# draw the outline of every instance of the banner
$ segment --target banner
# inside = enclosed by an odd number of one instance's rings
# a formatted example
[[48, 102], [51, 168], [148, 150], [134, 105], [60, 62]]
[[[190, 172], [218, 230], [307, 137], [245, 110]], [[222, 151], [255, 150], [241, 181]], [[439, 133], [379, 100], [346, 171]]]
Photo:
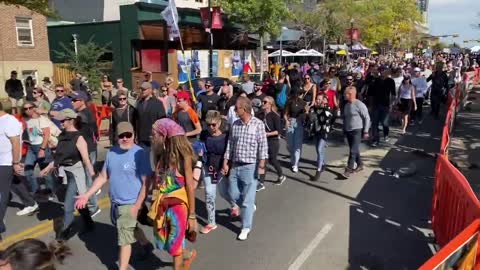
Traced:
[[346, 36], [348, 40], [353, 39], [351, 40], [358, 41], [360, 38], [360, 32], [358, 28], [351, 28], [346, 30]]
[[179, 18], [177, 9], [175, 4], [175, 0], [169, 0], [169, 4], [168, 5], [161, 13], [162, 16], [166, 23], [169, 27], [169, 37], [172, 41], [175, 38], [179, 38], [180, 36], [180, 30], [178, 26], [178, 24]]
[[[222, 29], [223, 27], [223, 22], [222, 18], [221, 9], [220, 7], [212, 7], [212, 29]], [[205, 29], [211, 28], [210, 27], [210, 9], [207, 7], [203, 7], [205, 8], [200, 8], [200, 11], [203, 25]]]

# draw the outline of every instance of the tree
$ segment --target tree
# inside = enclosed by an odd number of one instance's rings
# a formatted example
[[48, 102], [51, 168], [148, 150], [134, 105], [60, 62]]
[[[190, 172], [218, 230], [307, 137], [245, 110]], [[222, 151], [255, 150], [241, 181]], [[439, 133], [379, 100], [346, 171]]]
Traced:
[[106, 62], [100, 60], [105, 54], [111, 52], [108, 49], [109, 43], [103, 47], [99, 46], [92, 41], [93, 37], [86, 43], [77, 43], [77, 54], [73, 44], [66, 45], [63, 43], [59, 43], [63, 50], [61, 51], [54, 51], [58, 58], [62, 59], [67, 64], [67, 68], [72, 71], [80, 73], [88, 78], [90, 89], [95, 90], [99, 89], [102, 73], [102, 68]]
[[415, 0], [364, 0], [360, 1], [352, 0], [325, 0], [318, 4], [315, 10], [307, 12], [303, 11], [293, 11], [293, 23], [298, 27], [308, 29], [313, 29], [326, 38], [329, 42], [345, 42], [349, 43], [349, 39], [345, 34], [346, 30], [351, 27], [350, 21], [354, 18], [354, 27], [360, 29], [362, 42], [369, 47], [389, 39], [394, 47], [407, 46], [415, 42], [416, 31], [415, 30], [415, 22], [422, 22], [422, 17], [417, 8]]
[[2, 3], [6, 5], [22, 6], [47, 17], [58, 17], [58, 15], [49, 5], [49, 1], [47, 0], [0, 0], [0, 3]]
[[[263, 56], [263, 46], [264, 40], [267, 34], [271, 36], [279, 36], [283, 21], [289, 17], [289, 11], [287, 8], [287, 4], [293, 2], [293, 0], [217, 0], [217, 2], [227, 14], [228, 18], [237, 23], [241, 24], [248, 33], [257, 33], [260, 37], [260, 55]], [[263, 76], [263, 63], [261, 63], [261, 73]]]

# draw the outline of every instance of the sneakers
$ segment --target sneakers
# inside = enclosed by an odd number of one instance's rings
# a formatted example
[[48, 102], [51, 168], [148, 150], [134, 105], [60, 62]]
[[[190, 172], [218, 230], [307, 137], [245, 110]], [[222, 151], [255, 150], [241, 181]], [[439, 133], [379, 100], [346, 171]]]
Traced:
[[30, 215], [37, 211], [39, 207], [37, 203], [36, 202], [33, 206], [29, 206], [25, 207], [21, 210], [15, 213], [17, 214], [15, 215], [19, 216]]
[[200, 230], [200, 233], [205, 234], [207, 234], [212, 231], [216, 229], [217, 229], [217, 225], [211, 224], [209, 224], [205, 226]]
[[292, 166], [292, 170], [295, 174], [296, 173], [298, 172], [298, 167], [296, 166]]
[[362, 165], [361, 165], [357, 166], [357, 168], [353, 171], [356, 173], [360, 172], [364, 170], [364, 166]]
[[343, 174], [343, 175], [345, 178], [349, 178], [350, 176], [353, 172], [354, 171], [348, 168], [345, 168], [345, 170]]
[[282, 185], [283, 183], [284, 181], [285, 183], [286, 178], [287, 177], [283, 175], [279, 177], [277, 181], [278, 182], [273, 183], [276, 185]]
[[262, 190], [265, 190], [265, 185], [262, 183], [258, 183], [257, 185], [256, 192], [258, 192]]
[[97, 210], [91, 214], [91, 216], [92, 218], [99, 214], [101, 211], [100, 207], [99, 209], [98, 207]]
[[238, 240], [243, 241], [247, 240], [249, 234], [251, 230], [249, 229], [242, 229], [239, 235], [238, 236]]
[[319, 180], [321, 175], [321, 171], [317, 171], [315, 175], [312, 177], [311, 176], [311, 181], [315, 181], [314, 182]]
[[230, 213], [231, 217], [238, 217], [240, 214], [240, 210], [238, 206], [234, 206], [236, 207], [231, 208], [231, 212]]
[[388, 143], [390, 140], [389, 136], [385, 136], [384, 139], [384, 141]]
[[376, 141], [375, 141], [371, 143], [371, 147], [376, 147], [380, 144]]

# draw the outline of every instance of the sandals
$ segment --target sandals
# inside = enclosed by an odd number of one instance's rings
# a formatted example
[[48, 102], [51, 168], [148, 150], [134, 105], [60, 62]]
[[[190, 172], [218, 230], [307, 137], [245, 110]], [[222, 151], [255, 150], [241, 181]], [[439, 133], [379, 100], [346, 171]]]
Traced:
[[197, 254], [196, 250], [192, 250], [189, 255], [188, 258], [184, 257], [183, 265], [183, 269], [185, 270], [189, 270], [192, 263], [195, 259], [197, 255]]

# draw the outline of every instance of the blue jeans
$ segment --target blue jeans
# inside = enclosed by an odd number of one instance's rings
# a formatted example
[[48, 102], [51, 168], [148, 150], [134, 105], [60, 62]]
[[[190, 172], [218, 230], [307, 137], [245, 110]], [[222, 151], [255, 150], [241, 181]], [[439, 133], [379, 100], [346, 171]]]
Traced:
[[230, 196], [235, 203], [241, 207], [242, 229], [251, 229], [253, 221], [255, 199], [256, 195], [257, 179], [254, 177], [255, 173], [256, 163], [252, 164], [233, 164], [230, 172], [229, 181], [229, 190]]
[[[74, 219], [75, 203], [76, 199], [75, 198], [78, 192], [76, 181], [85, 181], [85, 179], [75, 179], [73, 172], [66, 171], [67, 185], [64, 202], [64, 220], [63, 229], [66, 229], [73, 223]], [[81, 216], [87, 224], [93, 223], [92, 219], [91, 219], [89, 210], [86, 208], [82, 209], [78, 209]], [[81, 175], [80, 173], [76, 175]]]
[[219, 180], [218, 184], [213, 184], [210, 176], [205, 176], [203, 180], [205, 184], [205, 197], [208, 219], [208, 224], [212, 224], [212, 225], [216, 224], [215, 213], [216, 207], [215, 207], [217, 188], [221, 197], [225, 199], [229, 204], [234, 205], [234, 203], [230, 198], [228, 191], [228, 179], [224, 178]]
[[291, 157], [291, 165], [297, 167], [301, 157], [303, 144], [303, 136], [304, 130], [303, 123], [298, 122], [296, 118], [289, 118], [290, 125], [287, 131], [287, 141], [288, 149], [290, 153]]
[[316, 143], [317, 161], [317, 169], [318, 171], [322, 171], [326, 168], [324, 168], [326, 161], [326, 151], [327, 141], [318, 135], [317, 135], [316, 139]]
[[[91, 213], [95, 213], [98, 209], [97, 197], [95, 194], [91, 196], [88, 203], [88, 207]], [[84, 167], [86, 178], [86, 184], [88, 190], [92, 185], [93, 183], [93, 180], [85, 165]], [[96, 151], [93, 151], [89, 153], [89, 158], [92, 165], [93, 166], [94, 166], [96, 161], [97, 153]]]
[[362, 136], [362, 129], [354, 129], [356, 130], [349, 131], [345, 131], [345, 135], [347, 139], [349, 147], [349, 155], [347, 165], [348, 169], [353, 170], [355, 169], [354, 165], [357, 164], [357, 167], [363, 166], [363, 163], [360, 156], [360, 147]]
[[[45, 151], [45, 158], [39, 159], [38, 157], [38, 153], [40, 150], [41, 145], [29, 145], [27, 153], [25, 159], [25, 175], [28, 185], [29, 183], [30, 192], [34, 193], [38, 191], [39, 185], [37, 179], [34, 175], [34, 167], [38, 164], [41, 169], [45, 168], [52, 160], [52, 155], [51, 150], [47, 148]], [[56, 189], [56, 184], [53, 176], [51, 174], [44, 176], [47, 188], [51, 190], [52, 193], [55, 193]]]
[[390, 111], [388, 106], [377, 106], [374, 110], [373, 114], [372, 127], [372, 133], [373, 141], [375, 142], [379, 142], [379, 124], [382, 124], [383, 128], [383, 134], [386, 138], [389, 134], [389, 111]]

